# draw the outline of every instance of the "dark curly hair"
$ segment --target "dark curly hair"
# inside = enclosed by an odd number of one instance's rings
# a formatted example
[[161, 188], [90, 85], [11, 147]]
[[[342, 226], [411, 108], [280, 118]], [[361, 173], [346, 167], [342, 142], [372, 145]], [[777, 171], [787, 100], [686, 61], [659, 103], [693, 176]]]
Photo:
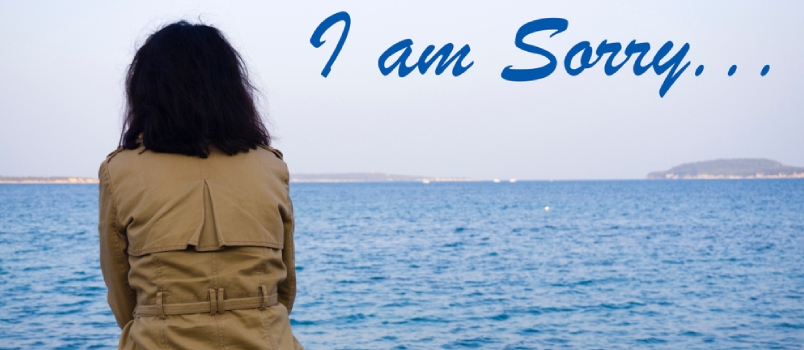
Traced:
[[256, 148], [261, 144], [269, 145], [271, 139], [261, 119], [254, 102], [255, 89], [249, 80], [244, 61], [218, 29], [207, 25], [179, 21], [168, 25], [153, 33], [137, 51], [127, 73], [125, 85], [127, 105], [120, 145], [127, 149], [137, 149], [141, 144], [147, 149], [155, 152], [174, 153], [205, 158], [211, 153], [209, 147], [213, 146], [230, 155]]

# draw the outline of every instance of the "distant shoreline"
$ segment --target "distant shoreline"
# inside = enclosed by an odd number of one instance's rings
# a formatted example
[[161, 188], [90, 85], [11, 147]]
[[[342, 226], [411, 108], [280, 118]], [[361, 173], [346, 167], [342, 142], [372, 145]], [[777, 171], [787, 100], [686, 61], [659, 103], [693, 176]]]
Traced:
[[420, 180], [361, 180], [339, 179], [301, 179], [291, 178], [290, 183], [377, 183], [400, 182], [421, 182], [425, 183], [436, 182], [490, 182], [493, 180], [480, 180], [472, 179], [468, 180], [444, 178], [427, 178]]
[[[377, 173], [312, 174], [299, 174], [290, 176], [290, 183], [336, 184], [341, 183], [347, 184], [354, 183], [454, 183], [483, 182], [502, 183], [531, 182], [557, 182], [580, 181], [625, 181], [688, 180], [798, 180], [804, 179], [804, 172], [795, 172], [791, 174], [767, 174], [759, 173], [747, 176], [741, 175], [686, 174], [682, 175], [672, 173], [640, 179], [638, 178], [624, 179], [482, 179], [455, 177], [431, 177], [396, 175]], [[10, 177], [0, 176], [0, 184], [99, 184], [98, 179], [81, 177]]]
[[295, 183], [352, 183], [375, 182], [420, 182], [424, 183], [437, 182], [474, 182], [479, 180], [471, 178], [457, 177], [442, 177], [420, 176], [398, 175], [394, 174], [367, 172], [369, 173], [349, 173], [327, 174], [290, 174], [290, 182]]
[[75, 177], [8, 177], [0, 176], [0, 184], [95, 184], [99, 183], [98, 179], [93, 178]]

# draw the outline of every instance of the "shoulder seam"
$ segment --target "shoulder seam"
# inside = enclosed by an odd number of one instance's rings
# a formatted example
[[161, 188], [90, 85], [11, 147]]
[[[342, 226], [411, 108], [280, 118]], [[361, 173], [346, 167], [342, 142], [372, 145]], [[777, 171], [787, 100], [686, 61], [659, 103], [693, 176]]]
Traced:
[[283, 160], [283, 153], [279, 150], [266, 145], [261, 145], [263, 144], [259, 145], [262, 148], [272, 152], [273, 153], [281, 160]]
[[113, 158], [113, 157], [125, 149], [121, 146], [119, 147], [107, 155], [106, 159], [106, 163], [107, 162]]

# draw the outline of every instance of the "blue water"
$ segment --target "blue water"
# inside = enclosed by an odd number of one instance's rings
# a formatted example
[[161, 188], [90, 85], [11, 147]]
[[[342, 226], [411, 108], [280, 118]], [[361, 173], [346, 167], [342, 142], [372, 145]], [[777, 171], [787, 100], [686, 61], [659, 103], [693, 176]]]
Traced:
[[[637, 181], [488, 183], [292, 184], [292, 193], [297, 217], [296, 238], [299, 295], [291, 318], [294, 332], [307, 349], [530, 349], [534, 348], [663, 349], [800, 349], [804, 344], [804, 180], [748, 180], [744, 181]], [[91, 185], [0, 185], [0, 348], [113, 348], [119, 332], [105, 301], [105, 288], [98, 268], [96, 187]]]

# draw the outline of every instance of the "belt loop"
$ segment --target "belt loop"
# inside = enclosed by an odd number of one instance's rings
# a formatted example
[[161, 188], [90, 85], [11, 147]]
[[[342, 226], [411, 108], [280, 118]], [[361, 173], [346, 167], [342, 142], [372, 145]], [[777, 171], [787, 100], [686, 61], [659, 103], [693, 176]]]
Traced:
[[219, 314], [223, 314], [225, 312], [224, 305], [224, 290], [223, 288], [219, 288], [217, 294], [217, 310]]
[[210, 311], [210, 315], [214, 316], [217, 310], [217, 298], [215, 289], [209, 289]]
[[267, 289], [264, 285], [260, 285], [259, 287], [261, 296], [263, 301], [262, 304], [259, 308], [260, 310], [264, 310], [268, 305], [268, 296]]
[[164, 315], [163, 298], [163, 292], [158, 292], [156, 295], [156, 299], [157, 313], [159, 318], [164, 319], [166, 318], [165, 313]]

